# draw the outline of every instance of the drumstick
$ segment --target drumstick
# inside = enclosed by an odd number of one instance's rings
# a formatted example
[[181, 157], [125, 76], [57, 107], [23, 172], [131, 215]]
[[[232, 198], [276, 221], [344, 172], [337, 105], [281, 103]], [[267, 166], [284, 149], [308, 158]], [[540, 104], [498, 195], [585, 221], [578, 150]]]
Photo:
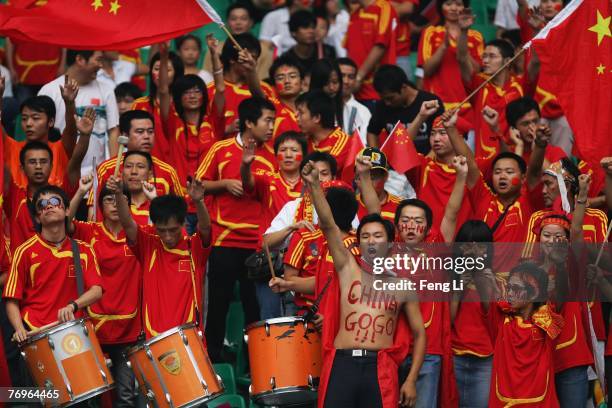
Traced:
[[33, 330], [27, 332], [25, 336], [30, 337], [35, 334], [41, 331], [43, 331], [59, 324], [59, 321], [55, 321], [53, 322], [48, 324]]
[[264, 247], [266, 254], [272, 278], [276, 278], [273, 265], [270, 252], [268, 246], [266, 242], [264, 240]]
[[116, 162], [114, 174], [115, 178], [117, 178], [119, 174], [120, 164], [121, 166], [122, 158], [123, 154], [127, 147], [128, 140], [128, 136], [120, 135], [117, 140], [119, 144], [119, 148]]

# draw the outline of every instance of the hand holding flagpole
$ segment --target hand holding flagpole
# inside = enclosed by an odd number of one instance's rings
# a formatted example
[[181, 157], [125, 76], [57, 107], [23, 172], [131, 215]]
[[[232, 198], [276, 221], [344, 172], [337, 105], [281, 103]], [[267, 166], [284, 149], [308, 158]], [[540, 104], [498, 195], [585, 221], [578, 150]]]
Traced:
[[228, 37], [232, 42], [239, 52], [243, 49], [231, 33], [227, 28], [225, 24], [219, 15], [216, 11], [207, 1], [203, 0], [196, 0], [197, 2], [213, 21], [214, 23], [218, 24], [221, 29], [225, 32]]

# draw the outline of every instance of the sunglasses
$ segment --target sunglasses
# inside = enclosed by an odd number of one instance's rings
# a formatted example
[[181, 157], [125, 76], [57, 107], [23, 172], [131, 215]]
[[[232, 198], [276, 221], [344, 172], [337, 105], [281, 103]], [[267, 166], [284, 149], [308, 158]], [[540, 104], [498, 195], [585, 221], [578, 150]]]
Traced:
[[36, 203], [36, 207], [38, 211], [42, 211], [47, 208], [50, 207], [63, 207], [63, 203], [61, 199], [61, 198], [54, 196], [49, 198], [40, 200]]

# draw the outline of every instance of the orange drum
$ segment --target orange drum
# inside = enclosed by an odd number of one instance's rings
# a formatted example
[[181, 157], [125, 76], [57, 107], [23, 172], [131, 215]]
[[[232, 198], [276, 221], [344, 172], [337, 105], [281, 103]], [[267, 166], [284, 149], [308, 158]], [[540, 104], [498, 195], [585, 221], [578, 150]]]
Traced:
[[279, 406], [316, 401], [317, 397], [317, 389], [321, 368], [321, 343], [319, 333], [312, 327], [305, 323], [302, 317], [285, 317], [256, 322], [245, 329], [248, 348], [252, 382], [249, 391], [253, 400], [258, 404]]
[[215, 372], [202, 341], [202, 335], [193, 323], [171, 329], [136, 346], [128, 352], [128, 365], [133, 371], [140, 386], [142, 393], [151, 405], [161, 408], [166, 407], [191, 407], [208, 402], [223, 393], [224, 387], [220, 377]]
[[38, 387], [50, 390], [58, 389], [60, 397], [56, 400], [47, 402], [47, 406], [54, 405], [67, 406], [83, 401], [113, 388], [114, 383], [95, 333], [92, 323], [87, 319], [83, 319], [67, 322], [42, 331], [34, 335], [20, 345], [22, 355], [27, 363], [31, 376]]

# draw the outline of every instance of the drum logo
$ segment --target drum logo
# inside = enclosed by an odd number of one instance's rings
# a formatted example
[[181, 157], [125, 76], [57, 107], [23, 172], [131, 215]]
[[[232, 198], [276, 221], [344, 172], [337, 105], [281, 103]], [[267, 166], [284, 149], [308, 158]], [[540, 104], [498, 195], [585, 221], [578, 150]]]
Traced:
[[80, 338], [76, 335], [71, 333], [67, 335], [63, 338], [61, 343], [62, 345], [62, 350], [69, 355], [74, 355], [80, 352], [82, 348], [82, 342]]
[[158, 357], [158, 361], [159, 361], [163, 368], [173, 375], [178, 375], [180, 371], [181, 367], [181, 363], [179, 355], [176, 350], [171, 350], [164, 353]]

